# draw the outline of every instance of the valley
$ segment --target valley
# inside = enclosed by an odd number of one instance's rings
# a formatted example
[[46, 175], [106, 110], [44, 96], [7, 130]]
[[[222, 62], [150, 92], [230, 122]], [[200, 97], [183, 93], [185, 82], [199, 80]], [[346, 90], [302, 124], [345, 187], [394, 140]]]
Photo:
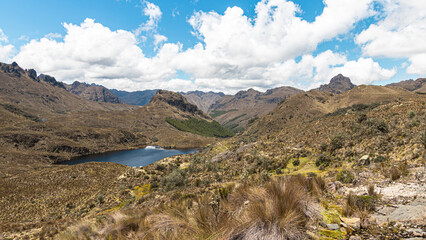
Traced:
[[[126, 104], [119, 99], [114, 103], [89, 96], [108, 92], [97, 86], [73, 84], [83, 95], [67, 91], [70, 85], [65, 85], [51, 77], [20, 68], [16, 63], [2, 64], [0, 74], [1, 85], [0, 174], [0, 229], [5, 239], [37, 238], [76, 239], [132, 239], [198, 238], [229, 239], [246, 238], [250, 235], [299, 239], [342, 239], [354, 236], [366, 238], [374, 236], [410, 237], [425, 234], [421, 229], [425, 227], [424, 215], [415, 213], [414, 208], [423, 209], [426, 204], [424, 195], [426, 132], [425, 95], [417, 92], [422, 87], [401, 87], [397, 84], [387, 86], [353, 85], [348, 78], [338, 74], [328, 85], [308, 91], [287, 87], [273, 89], [262, 93], [252, 89], [240, 92], [233, 96], [210, 93], [194, 92], [189, 96], [159, 89], [144, 106]], [[110, 162], [86, 162], [73, 165], [58, 164], [83, 156], [113, 151], [142, 149], [154, 145], [169, 149], [196, 148], [200, 151], [168, 157], [142, 167], [130, 167]], [[231, 131], [233, 123], [242, 127], [237, 134]], [[209, 109], [206, 113], [196, 106], [201, 102], [203, 109]], [[398, 221], [400, 225], [390, 225], [388, 221]], [[410, 214], [397, 214], [406, 211]]]

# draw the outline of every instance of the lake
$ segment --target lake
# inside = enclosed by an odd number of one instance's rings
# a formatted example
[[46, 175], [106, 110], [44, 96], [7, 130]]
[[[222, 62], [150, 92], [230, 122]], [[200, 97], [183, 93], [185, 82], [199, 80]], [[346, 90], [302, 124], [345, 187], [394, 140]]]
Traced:
[[68, 161], [63, 164], [72, 165], [89, 162], [112, 162], [121, 164], [126, 165], [132, 167], [138, 167], [145, 166], [165, 158], [177, 155], [184, 154], [188, 154], [193, 153], [197, 151], [196, 149], [189, 149], [185, 150], [173, 149], [164, 149], [160, 147], [153, 146], [149, 146], [143, 149], [129, 150], [112, 152], [100, 154], [95, 154], [86, 156], [69, 161]]

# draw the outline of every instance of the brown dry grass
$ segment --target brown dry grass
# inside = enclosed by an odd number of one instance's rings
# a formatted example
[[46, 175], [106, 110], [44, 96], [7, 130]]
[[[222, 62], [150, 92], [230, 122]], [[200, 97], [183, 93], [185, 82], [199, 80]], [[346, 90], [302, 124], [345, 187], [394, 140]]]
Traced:
[[[183, 239], [306, 239], [306, 225], [317, 220], [318, 214], [310, 196], [308, 187], [302, 184], [310, 181], [313, 185], [318, 181], [297, 176], [270, 180], [263, 185], [255, 186], [249, 186], [245, 184], [237, 186], [229, 195], [207, 194], [194, 199], [177, 200], [167, 205], [159, 206], [153, 209], [147, 209], [120, 214], [116, 213], [108, 217], [106, 222], [95, 224], [73, 226], [57, 237], [61, 239], [84, 239], [88, 236], [94, 239]], [[321, 189], [320, 185], [314, 189]]]

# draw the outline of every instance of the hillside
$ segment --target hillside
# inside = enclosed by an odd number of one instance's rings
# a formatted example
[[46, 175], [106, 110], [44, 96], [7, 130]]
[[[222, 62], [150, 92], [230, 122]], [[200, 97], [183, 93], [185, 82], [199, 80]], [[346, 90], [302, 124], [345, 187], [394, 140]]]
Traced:
[[420, 93], [426, 93], [426, 78], [419, 78], [415, 80], [407, 80], [395, 83], [392, 83], [385, 86], [397, 87], [401, 87], [409, 91]]
[[119, 212], [109, 214], [102, 223], [79, 222], [58, 235], [67, 237], [90, 236], [94, 238], [189, 239], [255, 239], [264, 237], [272, 239], [395, 239], [425, 236], [424, 212], [426, 204], [424, 168], [426, 156], [426, 97], [398, 88], [375, 86], [359, 86], [342, 94], [336, 94], [315, 90], [290, 96], [269, 114], [259, 117], [243, 134], [214, 144], [193, 155], [175, 156], [142, 168], [130, 170], [122, 180], [131, 183], [127, 190], [135, 193], [135, 199], [121, 199], [122, 203], [130, 201], [126, 206], [121, 205]]
[[275, 110], [254, 123], [246, 133], [247, 135], [254, 134], [260, 134], [265, 135], [271, 132], [277, 132], [294, 124], [297, 125], [311, 121], [323, 115], [336, 111], [337, 109], [344, 108], [359, 104], [371, 105], [371, 104], [395, 101], [401, 98], [409, 99], [416, 97], [412, 93], [402, 89], [387, 87], [360, 85], [342, 94], [336, 94], [314, 90], [304, 93], [294, 95], [281, 102]]
[[273, 110], [279, 102], [292, 95], [303, 91], [301, 90], [290, 87], [281, 87], [279, 88], [271, 89], [263, 93], [252, 89], [245, 91], [241, 91], [234, 95], [227, 95], [221, 98], [209, 108], [208, 113], [217, 121], [223, 125], [235, 130], [247, 127], [249, 120], [267, 113]]
[[0, 103], [13, 106], [23, 111], [36, 116], [42, 119], [46, 119], [53, 115], [87, 111], [104, 110], [118, 110], [133, 109], [136, 107], [120, 104], [110, 104], [106, 103], [102, 104], [84, 99], [68, 92], [63, 84], [57, 81], [52, 77], [44, 75], [37, 76], [37, 73], [33, 70], [24, 70], [15, 63], [11, 64], [0, 63]]
[[158, 90], [149, 90], [130, 92], [117, 90], [115, 89], [110, 89], [111, 93], [112, 93], [118, 97], [119, 99], [125, 103], [129, 104], [134, 105], [144, 106], [148, 104], [153, 96], [155, 95]]
[[195, 91], [190, 91], [192, 92], [181, 93], [189, 102], [195, 105], [204, 112], [208, 112], [209, 108], [221, 98], [226, 95], [222, 93], [209, 92]]
[[77, 81], [75, 81], [75, 82], [69, 85], [70, 84], [64, 84], [65, 88], [70, 92], [77, 95], [89, 100], [97, 102], [117, 103], [121, 103], [121, 100], [109, 90], [103, 86], [95, 85], [94, 84], [90, 85], [85, 83], [81, 83]]

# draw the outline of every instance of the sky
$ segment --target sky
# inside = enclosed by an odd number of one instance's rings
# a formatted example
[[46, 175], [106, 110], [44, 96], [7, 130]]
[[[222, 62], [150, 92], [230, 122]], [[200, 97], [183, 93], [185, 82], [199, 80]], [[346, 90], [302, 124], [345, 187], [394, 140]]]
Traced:
[[219, 91], [231, 94], [250, 88], [262, 91], [281, 86], [291, 86], [307, 90], [329, 82], [332, 77], [340, 73], [351, 78], [354, 84], [375, 84], [379, 85], [426, 76], [426, 1], [422, 0], [219, 0], [64, 0], [15, 0], [2, 2], [0, 10], [0, 62], [10, 63], [15, 61], [22, 67], [53, 76], [58, 80], [68, 83], [76, 81], [99, 84], [111, 88], [130, 91], [161, 88], [176, 91]]

